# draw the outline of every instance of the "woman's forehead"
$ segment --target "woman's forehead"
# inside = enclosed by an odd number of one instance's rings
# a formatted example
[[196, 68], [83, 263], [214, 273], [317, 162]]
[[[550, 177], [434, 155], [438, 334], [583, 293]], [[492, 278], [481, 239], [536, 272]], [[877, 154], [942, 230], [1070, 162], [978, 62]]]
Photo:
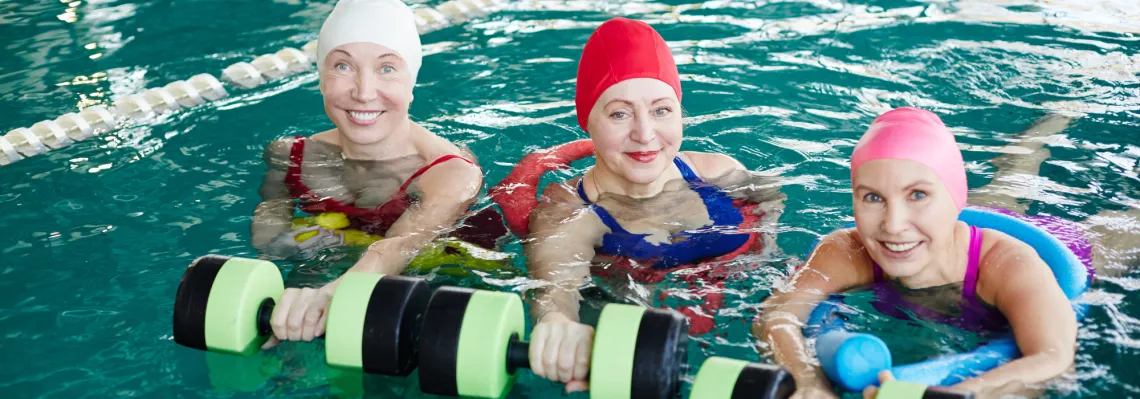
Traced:
[[863, 164], [854, 172], [852, 184], [854, 188], [861, 185], [874, 187], [879, 189], [902, 188], [925, 181], [934, 184], [940, 183], [940, 179], [934, 171], [921, 163], [909, 160], [897, 159], [877, 159]]
[[600, 102], [607, 103], [614, 100], [620, 100], [644, 102], [651, 102], [662, 98], [666, 98], [676, 101], [677, 97], [671, 86], [664, 82], [656, 79], [648, 78], [635, 78], [625, 80], [607, 88], [599, 98]]

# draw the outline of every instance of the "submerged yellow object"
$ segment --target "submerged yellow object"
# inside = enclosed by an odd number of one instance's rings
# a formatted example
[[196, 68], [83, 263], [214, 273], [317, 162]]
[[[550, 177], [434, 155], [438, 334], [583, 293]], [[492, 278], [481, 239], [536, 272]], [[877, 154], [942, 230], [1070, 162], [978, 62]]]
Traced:
[[[484, 272], [497, 273], [519, 271], [511, 265], [512, 254], [489, 250], [455, 239], [441, 238], [423, 248], [420, 252], [408, 265], [404, 271], [419, 274], [435, 271], [447, 275], [460, 276], [468, 274], [470, 270], [479, 270]], [[310, 216], [294, 218], [291, 223], [294, 230], [317, 226], [344, 235], [346, 246], [365, 247], [383, 239], [383, 236], [366, 233], [362, 231], [348, 228], [352, 224], [344, 213], [331, 212]], [[315, 231], [302, 234], [295, 238], [300, 242], [319, 234]]]

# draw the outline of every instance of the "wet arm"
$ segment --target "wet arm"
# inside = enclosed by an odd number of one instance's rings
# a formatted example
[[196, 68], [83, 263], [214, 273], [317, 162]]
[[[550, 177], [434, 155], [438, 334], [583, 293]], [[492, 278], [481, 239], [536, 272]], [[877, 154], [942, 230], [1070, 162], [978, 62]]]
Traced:
[[982, 273], [980, 277], [981, 289], [994, 292], [994, 303], [1008, 319], [1018, 346], [1023, 356], [974, 378], [962, 382], [955, 387], [973, 391], [985, 397], [994, 397], [1021, 390], [1027, 385], [1041, 382], [1062, 374], [1074, 363], [1077, 329], [1076, 317], [1068, 300], [1056, 282], [1048, 266], [1038, 257], [1033, 249], [1024, 243], [1004, 241], [991, 248], [983, 262]]
[[434, 167], [422, 175], [417, 182], [422, 193], [420, 200], [415, 202], [389, 229], [384, 239], [372, 244], [362, 257], [349, 271], [358, 271], [391, 274], [400, 274], [420, 250], [456, 226], [458, 222], [473, 202], [482, 185], [482, 177], [480, 169], [462, 160], [451, 160]]
[[289, 161], [288, 157], [289, 143], [283, 140], [278, 140], [269, 144], [264, 151], [263, 158], [268, 167], [259, 190], [259, 194], [262, 200], [256, 207], [251, 225], [251, 242], [254, 248], [262, 249], [274, 238], [283, 233], [291, 230], [291, 224], [296, 202], [291, 196], [284, 182]]
[[533, 213], [530, 226], [531, 232], [524, 246], [524, 252], [531, 277], [542, 284], [536, 291], [531, 306], [532, 317], [537, 320], [552, 312], [560, 313], [573, 321], [579, 321], [580, 288], [589, 276], [589, 265], [595, 254], [594, 246], [604, 232], [604, 226], [573, 195], [565, 185], [553, 185], [546, 191], [550, 201], [542, 202]]
[[814, 357], [810, 355], [802, 329], [817, 304], [827, 298], [831, 293], [840, 292], [852, 287], [868, 283], [873, 279], [870, 269], [863, 264], [861, 249], [846, 232], [837, 232], [824, 239], [804, 264], [793, 275], [783, 287], [774, 288], [771, 296], [761, 304], [762, 315], [752, 327], [754, 337], [768, 345], [776, 362], [788, 370], [801, 388], [813, 387], [830, 389], [827, 379]]

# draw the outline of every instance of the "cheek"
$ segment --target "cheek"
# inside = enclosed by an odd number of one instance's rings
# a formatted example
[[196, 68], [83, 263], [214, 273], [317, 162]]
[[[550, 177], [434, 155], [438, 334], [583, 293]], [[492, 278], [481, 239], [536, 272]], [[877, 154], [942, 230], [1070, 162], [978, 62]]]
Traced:
[[324, 98], [326, 103], [331, 102], [335, 102], [346, 96], [349, 96], [353, 87], [353, 83], [343, 78], [333, 77], [321, 80], [320, 91]]
[[865, 228], [869, 232], [877, 228], [881, 216], [874, 207], [867, 206], [860, 203], [856, 202], [853, 208], [853, 214], [857, 227], [860, 227], [861, 234]]
[[622, 147], [625, 137], [620, 129], [612, 125], [603, 122], [592, 124], [591, 129], [590, 137], [594, 144], [596, 153], [603, 156], [607, 156], [611, 154], [620, 154], [622, 151]]
[[660, 124], [657, 130], [658, 134], [662, 141], [672, 148], [674, 146], [679, 147], [683, 134], [683, 127], [681, 121], [678, 119], [671, 119]]
[[413, 98], [412, 91], [408, 84], [405, 82], [390, 82], [382, 85], [380, 91], [383, 98], [390, 106], [395, 106], [399, 108], [407, 108]]
[[932, 203], [922, 207], [916, 207], [912, 212], [912, 223], [920, 228], [925, 233], [933, 238], [945, 238], [946, 234], [953, 235], [953, 229], [947, 229], [946, 226], [953, 226], [957, 218], [956, 208], [944, 206], [946, 204], [934, 204]]

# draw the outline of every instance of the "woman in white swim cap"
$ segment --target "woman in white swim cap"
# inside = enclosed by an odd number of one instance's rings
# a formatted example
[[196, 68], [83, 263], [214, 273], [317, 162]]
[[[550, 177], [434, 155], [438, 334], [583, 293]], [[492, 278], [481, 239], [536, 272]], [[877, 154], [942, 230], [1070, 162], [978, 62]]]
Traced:
[[[473, 156], [409, 119], [409, 109], [422, 58], [421, 44], [412, 11], [399, 0], [340, 0], [322, 26], [318, 40], [317, 61], [325, 111], [335, 128], [307, 137], [286, 137], [269, 143], [263, 155], [269, 167], [260, 191], [263, 201], [256, 209], [252, 228], [253, 245], [268, 256], [286, 257], [344, 243], [343, 235], [317, 228], [289, 231], [296, 206], [309, 213], [339, 212], [348, 215], [354, 228], [386, 237], [372, 245], [350, 271], [400, 274], [419, 250], [456, 224], [471, 205], [482, 184], [482, 173]], [[320, 288], [287, 288], [270, 320], [276, 337], [265, 345], [272, 346], [279, 340], [309, 340], [324, 333], [326, 310], [339, 279]], [[482, 227], [506, 232], [496, 213], [467, 217], [467, 224], [486, 222]], [[464, 241], [493, 247], [497, 231], [483, 231]], [[296, 235], [316, 230], [320, 233], [298, 243]], [[466, 226], [451, 235], [470, 231]]]

